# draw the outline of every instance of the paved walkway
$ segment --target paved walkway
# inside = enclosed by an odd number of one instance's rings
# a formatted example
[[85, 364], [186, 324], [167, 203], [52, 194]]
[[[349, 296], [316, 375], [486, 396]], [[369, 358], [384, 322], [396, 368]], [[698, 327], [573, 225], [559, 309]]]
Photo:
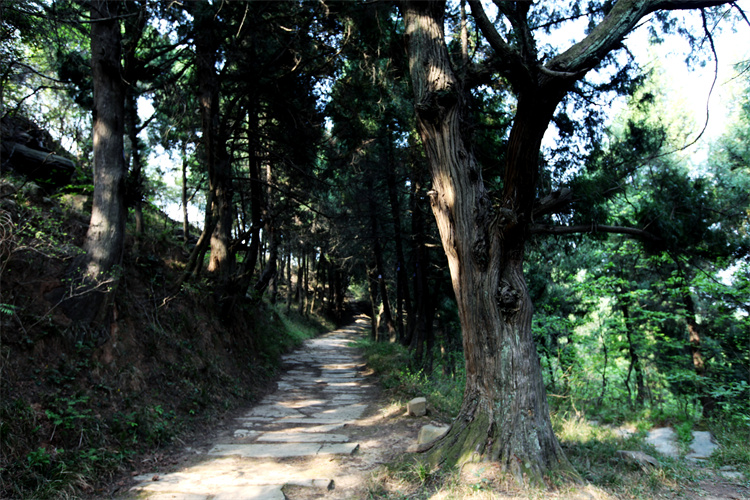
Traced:
[[368, 395], [374, 388], [362, 378], [363, 359], [349, 343], [367, 328], [367, 320], [360, 318], [355, 324], [307, 341], [301, 348], [283, 358], [284, 374], [278, 383], [278, 388], [240, 418], [233, 433], [219, 439], [208, 452], [204, 461], [179, 471], [161, 476], [147, 474], [137, 477], [139, 484], [131, 490], [139, 498], [154, 500], [283, 500], [282, 486], [304, 486], [326, 490], [335, 488], [335, 469], [330, 466], [332, 456], [347, 456], [356, 452], [360, 444], [350, 441], [346, 426], [361, 417], [367, 408]]

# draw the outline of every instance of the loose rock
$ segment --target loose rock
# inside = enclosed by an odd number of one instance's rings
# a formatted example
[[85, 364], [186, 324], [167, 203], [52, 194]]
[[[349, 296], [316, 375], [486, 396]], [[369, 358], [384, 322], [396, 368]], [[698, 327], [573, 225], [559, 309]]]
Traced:
[[407, 413], [412, 416], [419, 417], [426, 415], [426, 398], [422, 397], [418, 397], [413, 399], [407, 403]]

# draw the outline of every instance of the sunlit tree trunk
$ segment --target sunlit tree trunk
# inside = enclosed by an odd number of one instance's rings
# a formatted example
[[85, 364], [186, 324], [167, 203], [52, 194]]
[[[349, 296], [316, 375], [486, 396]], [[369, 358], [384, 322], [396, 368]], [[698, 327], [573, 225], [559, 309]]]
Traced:
[[189, 241], [190, 226], [189, 222], [188, 201], [188, 189], [187, 184], [188, 180], [187, 177], [188, 164], [186, 146], [187, 142], [183, 140], [181, 143], [182, 165], [182, 181], [181, 198], [183, 217], [183, 242], [187, 245]]
[[127, 168], [124, 158], [124, 101], [125, 93], [121, 72], [121, 41], [120, 24], [117, 18], [118, 1], [95, 0], [90, 2], [91, 10], [91, 62], [94, 91], [93, 134], [93, 171], [94, 188], [92, 212], [89, 227], [84, 245], [85, 254], [74, 262], [71, 271], [72, 283], [81, 285], [71, 290], [71, 296], [62, 304], [68, 316], [85, 323], [90, 323], [99, 319], [117, 283], [124, 249], [125, 226], [127, 213], [124, 200]]
[[561, 95], [519, 95], [516, 119], [510, 137], [501, 207], [493, 208], [486, 191], [481, 171], [463, 134], [466, 129], [462, 112], [461, 92], [451, 66], [444, 40], [443, 25], [444, 1], [406, 2], [403, 7], [410, 69], [414, 89], [418, 130], [426, 151], [432, 175], [431, 203], [447, 258], [461, 321], [467, 380], [462, 407], [448, 434], [436, 442], [427, 453], [431, 462], [452, 464], [494, 459], [518, 477], [540, 483], [545, 472], [551, 469], [572, 470], [552, 430], [540, 365], [531, 331], [532, 306], [523, 274], [523, 257], [529, 219], [534, 202], [539, 150], [542, 137]]

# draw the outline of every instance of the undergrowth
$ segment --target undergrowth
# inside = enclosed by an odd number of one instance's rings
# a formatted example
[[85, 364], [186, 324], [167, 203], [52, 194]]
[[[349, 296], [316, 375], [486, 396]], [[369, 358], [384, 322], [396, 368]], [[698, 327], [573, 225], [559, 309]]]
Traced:
[[435, 355], [433, 369], [430, 373], [423, 369], [410, 366], [410, 357], [408, 349], [400, 344], [388, 342], [377, 342], [370, 339], [358, 340], [358, 345], [363, 351], [369, 366], [379, 375], [382, 386], [397, 398], [408, 399], [421, 396], [426, 398], [434, 417], [448, 419], [457, 414], [461, 405], [465, 380], [465, 374], [462, 363], [457, 365], [461, 368], [453, 369], [454, 363], [449, 363], [451, 370], [447, 369], [439, 356]]
[[[386, 499], [523, 498], [578, 498], [582, 496], [596, 498], [676, 498], [682, 496], [701, 480], [711, 477], [709, 472], [684, 460], [660, 456], [645, 440], [648, 429], [662, 425], [671, 425], [675, 428], [682, 451], [687, 452], [695, 428], [709, 428], [721, 446], [709, 461], [715, 468], [732, 467], [750, 477], [750, 427], [741, 416], [728, 416], [710, 421], [702, 420], [698, 411], [686, 412], [683, 404], [664, 405], [656, 409], [616, 405], [605, 408], [569, 397], [561, 398], [550, 397], [551, 416], [554, 429], [567, 457], [588, 486], [582, 486], [551, 475], [547, 479], [548, 490], [521, 489], [494, 464], [468, 464], [460, 469], [435, 469], [420, 460], [419, 455], [410, 454], [382, 467], [373, 475], [369, 489], [370, 498]], [[431, 373], [410, 367], [409, 351], [399, 344], [365, 339], [358, 341], [369, 365], [378, 375], [382, 384], [390, 393], [394, 403], [401, 404], [415, 396], [425, 396], [433, 417], [448, 423], [459, 412], [466, 377], [461, 369], [447, 376], [437, 354], [435, 368]], [[660, 467], [641, 466], [619, 455], [620, 450], [639, 452], [658, 457]]]
[[175, 238], [171, 224], [147, 210], [147, 232], [126, 253], [116, 301], [117, 319], [105, 328], [80, 329], [66, 321], [39, 291], [58, 287], [70, 256], [75, 255], [85, 232], [84, 217], [49, 199], [33, 204], [17, 197], [12, 214], [0, 206], [0, 449], [0, 498], [72, 498], [109, 496], [109, 482], [122, 473], [142, 467], [143, 457], [161, 455], [164, 447], [210, 426], [217, 416], [240, 405], [247, 405], [261, 397], [278, 370], [280, 356], [298, 346], [303, 341], [332, 327], [315, 316], [287, 315], [280, 309], [261, 302], [253, 310], [236, 307], [230, 326], [216, 317], [211, 286], [206, 280], [189, 281], [179, 290], [171, 289], [181, 271], [186, 251]]

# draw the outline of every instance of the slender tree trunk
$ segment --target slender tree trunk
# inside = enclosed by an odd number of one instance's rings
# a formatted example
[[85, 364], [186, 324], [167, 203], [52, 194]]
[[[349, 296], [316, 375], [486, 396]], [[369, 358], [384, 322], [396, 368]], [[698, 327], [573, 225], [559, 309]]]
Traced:
[[686, 320], [693, 368], [700, 382], [699, 386], [700, 390], [699, 399], [702, 406], [702, 413], [704, 417], [711, 417], [715, 411], [716, 405], [715, 398], [706, 392], [705, 380], [706, 374], [706, 362], [701, 350], [702, 337], [701, 328], [696, 318], [697, 316], [694, 302], [689, 290], [686, 288], [682, 295], [683, 303], [686, 309]]
[[386, 178], [394, 230], [394, 241], [396, 253], [396, 318], [395, 322], [398, 334], [398, 339], [402, 344], [406, 343], [404, 328], [404, 311], [409, 316], [411, 308], [411, 304], [403, 245], [400, 203], [398, 193], [396, 176], [390, 131], [390, 127], [386, 127], [386, 136], [388, 156], [386, 163]]
[[139, 148], [138, 131], [138, 122], [136, 96], [131, 91], [127, 92], [125, 111], [125, 118], [128, 138], [130, 143], [131, 153], [131, 167], [127, 184], [127, 202], [133, 209], [133, 213], [135, 221], [135, 231], [136, 241], [143, 235], [144, 227], [144, 221], [142, 207], [142, 203], [144, 191], [143, 185], [142, 162], [141, 153]]
[[335, 294], [334, 309], [335, 316], [339, 322], [344, 316], [345, 309], [346, 293], [350, 277], [343, 269], [336, 267], [334, 271]]
[[369, 269], [367, 272], [369, 286], [368, 287], [370, 300], [371, 318], [371, 339], [374, 341], [379, 341], [379, 312], [378, 289], [377, 271], [374, 269]]
[[131, 151], [131, 167], [126, 189], [127, 205], [132, 207], [135, 221], [135, 228], [136, 244], [142, 235], [144, 221], [142, 207], [144, 192], [144, 183], [142, 169], [142, 159], [138, 137], [139, 129], [138, 125], [139, 119], [138, 115], [136, 87], [138, 79], [137, 73], [143, 68], [143, 64], [138, 60], [136, 52], [142, 38], [148, 17], [144, 3], [136, 6], [138, 10], [135, 17], [129, 17], [125, 25], [127, 43], [123, 48], [123, 66], [124, 80], [129, 83], [125, 90], [125, 112], [126, 132], [129, 140]]
[[431, 344], [434, 337], [433, 323], [435, 314], [434, 294], [429, 287], [429, 269], [430, 263], [429, 250], [426, 244], [426, 237], [425, 216], [420, 201], [422, 189], [419, 180], [414, 180], [412, 196], [412, 230], [413, 234], [415, 262], [414, 279], [415, 302], [414, 307], [416, 316], [413, 326], [413, 330], [410, 334], [409, 345], [416, 363], [424, 366], [424, 348], [426, 344]]
[[198, 84], [198, 98], [201, 116], [202, 137], [209, 182], [209, 190], [212, 194], [210, 207], [215, 224], [210, 233], [210, 245], [211, 251], [208, 269], [219, 277], [219, 294], [223, 295], [223, 290], [234, 269], [234, 255], [229, 248], [229, 244], [233, 222], [233, 193], [231, 175], [231, 164], [220, 122], [220, 83], [216, 68], [219, 53], [220, 41], [216, 35], [215, 14], [207, 3], [188, 4], [191, 8], [191, 14], [195, 17], [196, 29], [195, 45], [196, 49], [196, 77]]
[[[266, 162], [266, 184], [267, 188], [265, 209], [264, 212], [264, 231], [268, 244], [268, 258], [262, 274], [256, 283], [253, 290], [253, 298], [256, 303], [260, 301], [264, 292], [274, 281], [277, 269], [279, 239], [278, 234], [273, 203], [273, 192], [274, 178], [271, 162]], [[275, 285], [272, 294], [272, 303], [275, 303]]]
[[453, 464], [470, 461], [495, 460], [521, 480], [541, 484], [546, 470], [557, 469], [575, 475], [552, 430], [540, 364], [531, 330], [532, 306], [523, 275], [524, 248], [534, 202], [541, 140], [557, 104], [564, 93], [542, 93], [532, 88], [519, 95], [516, 119], [510, 135], [502, 198], [498, 208], [493, 207], [483, 183], [481, 170], [463, 133], [467, 130], [462, 113], [462, 92], [451, 68], [443, 31], [444, 1], [406, 2], [401, 4], [404, 15], [409, 63], [415, 96], [418, 130], [425, 148], [432, 174], [431, 204], [448, 262], [462, 326], [467, 381], [462, 407], [448, 434], [431, 445], [427, 457], [430, 462]]
[[124, 196], [127, 167], [124, 160], [124, 102], [125, 92], [121, 74], [121, 34], [117, 13], [119, 1], [93, 0], [89, 3], [91, 7], [91, 62], [94, 91], [93, 134], [93, 169], [94, 189], [92, 213], [84, 245], [85, 254], [74, 262], [70, 272], [74, 278], [72, 282], [81, 284], [63, 304], [63, 309], [70, 318], [86, 324], [97, 321], [101, 318], [119, 279], [118, 267], [121, 263], [124, 249], [125, 226], [127, 213]]
[[628, 344], [628, 350], [630, 361], [625, 384], [629, 394], [631, 393], [630, 384], [631, 373], [635, 372], [636, 378], [636, 390], [635, 405], [639, 408], [643, 407], [645, 400], [645, 386], [641, 361], [639, 353], [639, 347], [635, 338], [636, 334], [633, 324], [627, 299], [621, 299], [620, 306], [623, 316]]
[[287, 288], [286, 309], [286, 313], [289, 314], [291, 310], [291, 306], [294, 294], [293, 290], [292, 277], [292, 251], [290, 246], [287, 261]]
[[397, 331], [393, 319], [387, 291], [386, 277], [383, 252], [380, 240], [377, 218], [377, 208], [372, 193], [373, 193], [372, 182], [367, 182], [370, 188], [369, 205], [370, 230], [373, 243], [373, 250], [376, 266], [377, 277], [381, 303], [383, 308], [383, 316], [389, 339], [395, 340]]
[[606, 374], [608, 366], [608, 349], [606, 343], [606, 339], [603, 331], [601, 335], [602, 343], [602, 351], [604, 356], [602, 374], [602, 386], [600, 395], [599, 400], [599, 406], [603, 403], [606, 393], [606, 389], [608, 383]]
[[298, 258], [297, 278], [296, 287], [296, 294], [298, 307], [298, 311], [301, 315], [303, 313], [304, 301], [304, 295], [303, 284], [304, 278], [305, 256], [304, 249], [300, 249], [300, 254]]
[[186, 246], [189, 241], [190, 228], [189, 219], [188, 204], [189, 200], [188, 199], [187, 174], [188, 164], [186, 146], [188, 142], [183, 140], [181, 144], [182, 162], [182, 182], [181, 197], [183, 217], [183, 241]]
[[264, 210], [266, 210], [263, 195], [262, 183], [260, 175], [261, 170], [260, 159], [256, 154], [251, 158], [249, 167], [250, 179], [250, 205], [251, 217], [250, 240], [239, 275], [237, 288], [242, 296], [246, 294], [250, 287], [259, 258], [261, 230], [264, 224], [263, 217]]

